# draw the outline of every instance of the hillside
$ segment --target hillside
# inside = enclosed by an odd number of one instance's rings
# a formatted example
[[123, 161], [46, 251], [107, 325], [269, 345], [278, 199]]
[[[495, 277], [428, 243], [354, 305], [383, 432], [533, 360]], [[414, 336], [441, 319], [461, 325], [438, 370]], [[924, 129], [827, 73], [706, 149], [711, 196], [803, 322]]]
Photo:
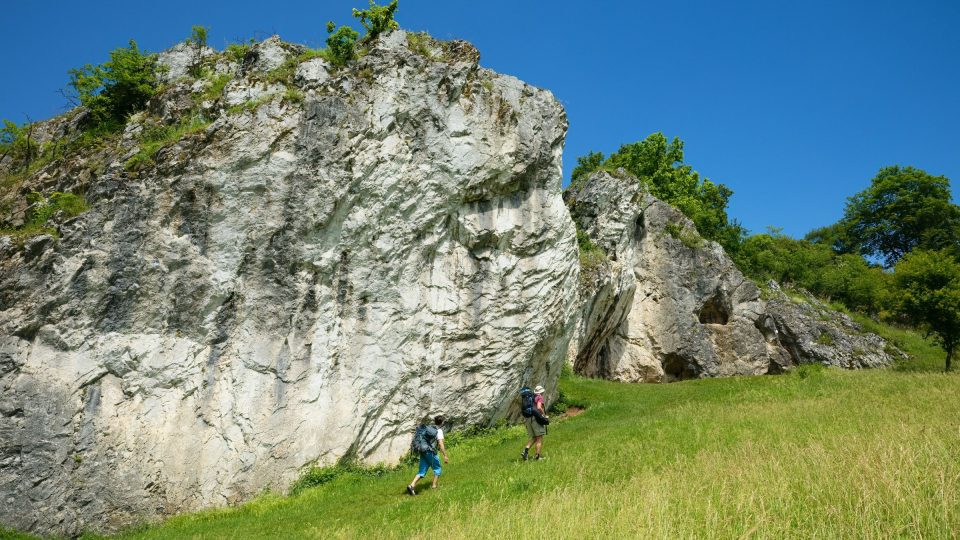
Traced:
[[[953, 283], [960, 307], [960, 264], [942, 270], [938, 252], [908, 257], [895, 287], [878, 287], [889, 275], [860, 256], [778, 237], [751, 237], [725, 210], [732, 191], [703, 177], [683, 162], [682, 141], [655, 134], [606, 158], [594, 152], [578, 162], [572, 185], [561, 190], [567, 112], [552, 92], [482, 67], [474, 45], [401, 30], [392, 17], [398, 3], [353, 11], [367, 33], [329, 23], [326, 49], [313, 49], [274, 37], [212, 49], [201, 25], [186, 40], [156, 55], [139, 50], [135, 42], [110, 52], [110, 61], [69, 71], [80, 105], [53, 119], [0, 129], [0, 499], [0, 526], [48, 535], [111, 534], [159, 536], [406, 536], [427, 530], [431, 499], [453, 536], [535, 534], [533, 512], [553, 530], [575, 537], [643, 532], [663, 536], [817, 533], [847, 535], [871, 520], [934, 535], [953, 523], [953, 499], [936, 491], [952, 487], [956, 476], [922, 476], [949, 459], [954, 377], [929, 374], [932, 344], [911, 330], [889, 327], [876, 320], [928, 329], [945, 311], [925, 310], [923, 319], [906, 314], [927, 307], [926, 281]], [[412, 500], [396, 496], [411, 473], [403, 464], [414, 427], [436, 414], [447, 418], [455, 460], [441, 490]], [[589, 403], [588, 410], [554, 425], [546, 463], [518, 464], [520, 386], [541, 386], [547, 404]], [[801, 281], [779, 271], [786, 248], [820, 253], [819, 267], [796, 261], [791, 266], [832, 279]], [[924, 521], [908, 523], [899, 496], [920, 497]], [[909, 457], [903, 477], [869, 469]], [[672, 384], [656, 388], [581, 379]], [[897, 169], [897, 183], [926, 175]]]
[[123, 533], [118, 538], [406, 538], [440, 533], [449, 538], [533, 537], [546, 534], [556, 538], [637, 537], [769, 538], [774, 537], [951, 537], [960, 526], [960, 467], [958, 375], [938, 373], [939, 361], [918, 337], [909, 334], [912, 353], [924, 355], [907, 372], [897, 369], [854, 371], [808, 366], [787, 375], [685, 381], [667, 385], [635, 385], [565, 377], [560, 388], [569, 399], [590, 403], [585, 413], [553, 424], [546, 439], [544, 462], [520, 462], [517, 455], [525, 437], [517, 426], [453, 445], [439, 491], [425, 489], [414, 499], [402, 490], [414, 470], [409, 466], [374, 477], [347, 475], [291, 498], [269, 494], [238, 508], [178, 517], [158, 526]]

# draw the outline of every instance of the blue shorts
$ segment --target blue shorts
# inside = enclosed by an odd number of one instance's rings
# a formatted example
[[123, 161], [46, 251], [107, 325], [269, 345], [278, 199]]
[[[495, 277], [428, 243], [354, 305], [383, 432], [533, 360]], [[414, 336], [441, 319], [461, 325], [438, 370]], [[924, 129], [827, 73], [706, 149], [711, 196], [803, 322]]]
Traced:
[[418, 477], [419, 476], [423, 477], [427, 474], [428, 468], [432, 468], [436, 476], [440, 476], [441, 472], [441, 465], [439, 456], [434, 452], [425, 452], [420, 454]]

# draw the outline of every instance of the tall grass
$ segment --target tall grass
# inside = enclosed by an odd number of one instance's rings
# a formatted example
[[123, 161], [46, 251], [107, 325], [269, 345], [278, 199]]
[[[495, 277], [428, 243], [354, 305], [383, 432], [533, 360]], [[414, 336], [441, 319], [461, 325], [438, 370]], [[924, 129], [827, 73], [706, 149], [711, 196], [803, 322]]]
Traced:
[[405, 538], [438, 534], [448, 538], [550, 537], [555, 538], [877, 538], [900, 537], [955, 538], [960, 527], [960, 377], [953, 374], [883, 370], [845, 371], [812, 366], [787, 375], [689, 381], [665, 385], [628, 385], [566, 376], [560, 385], [567, 398], [591, 404], [584, 414], [551, 424], [544, 448], [545, 462], [521, 462], [518, 455], [526, 437], [521, 427], [505, 427], [453, 446], [438, 490], [426, 487], [416, 498], [402, 493], [414, 470], [412, 465], [375, 476], [343, 475], [291, 498], [271, 494], [243, 506], [176, 517], [162, 524], [123, 534], [121, 538]]

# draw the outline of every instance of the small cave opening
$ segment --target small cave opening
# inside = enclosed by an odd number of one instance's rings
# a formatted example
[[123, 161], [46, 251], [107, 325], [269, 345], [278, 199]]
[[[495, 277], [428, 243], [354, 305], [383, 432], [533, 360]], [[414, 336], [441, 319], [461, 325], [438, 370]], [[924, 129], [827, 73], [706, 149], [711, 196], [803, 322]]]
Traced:
[[662, 363], [665, 375], [666, 382], [672, 382], [697, 378], [698, 372], [694, 364], [678, 354], [674, 353], [668, 353], [665, 357]]
[[699, 311], [698, 317], [700, 324], [715, 324], [726, 325], [729, 320], [730, 309], [723, 294], [719, 292], [706, 301]]

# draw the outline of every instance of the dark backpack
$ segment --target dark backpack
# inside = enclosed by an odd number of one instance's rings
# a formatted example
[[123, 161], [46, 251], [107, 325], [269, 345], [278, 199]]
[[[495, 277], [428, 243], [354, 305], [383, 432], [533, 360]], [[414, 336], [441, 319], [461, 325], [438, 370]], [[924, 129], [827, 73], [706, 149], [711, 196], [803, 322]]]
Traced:
[[521, 407], [521, 413], [523, 417], [529, 417], [534, 416], [535, 411], [534, 400], [534, 392], [528, 387], [525, 386], [520, 389]]
[[411, 451], [418, 454], [435, 452], [434, 445], [437, 439], [438, 429], [435, 425], [427, 425], [421, 424], [416, 429], [411, 445]]

